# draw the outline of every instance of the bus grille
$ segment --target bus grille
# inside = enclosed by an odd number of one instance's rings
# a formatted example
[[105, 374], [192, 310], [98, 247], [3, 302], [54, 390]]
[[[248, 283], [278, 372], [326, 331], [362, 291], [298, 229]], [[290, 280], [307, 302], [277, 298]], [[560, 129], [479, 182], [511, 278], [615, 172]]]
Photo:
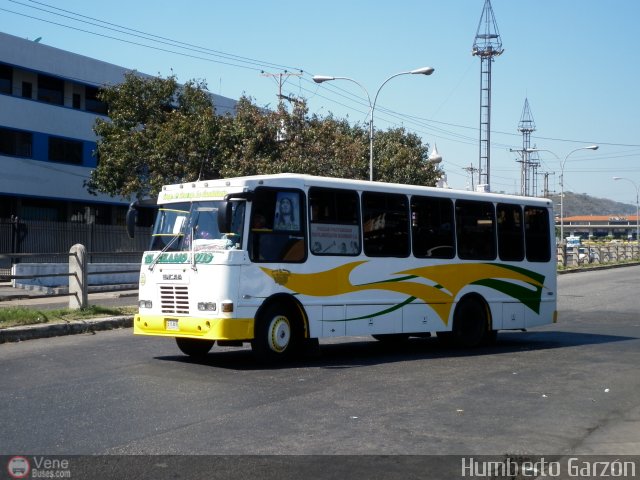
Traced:
[[180, 286], [168, 285], [166, 286], [160, 286], [161, 304], [162, 313], [175, 314], [189, 314], [189, 309], [188, 286]]

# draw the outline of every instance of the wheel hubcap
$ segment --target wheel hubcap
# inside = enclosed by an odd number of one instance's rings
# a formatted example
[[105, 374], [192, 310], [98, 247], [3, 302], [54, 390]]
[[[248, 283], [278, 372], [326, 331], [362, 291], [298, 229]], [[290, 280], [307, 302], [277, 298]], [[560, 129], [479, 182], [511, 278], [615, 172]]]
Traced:
[[291, 330], [289, 322], [285, 316], [279, 315], [272, 320], [269, 331], [269, 347], [274, 351], [280, 353], [286, 349], [289, 343], [291, 336]]

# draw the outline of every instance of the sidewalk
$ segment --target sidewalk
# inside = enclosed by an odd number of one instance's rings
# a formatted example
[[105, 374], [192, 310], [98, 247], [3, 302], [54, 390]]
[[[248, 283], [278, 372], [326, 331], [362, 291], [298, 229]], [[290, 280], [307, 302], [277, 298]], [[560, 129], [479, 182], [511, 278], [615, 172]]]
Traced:
[[[60, 323], [49, 323], [12, 327], [0, 329], [0, 344], [8, 342], [16, 342], [25, 340], [83, 333], [93, 333], [97, 331], [131, 327], [133, 320], [133, 316], [119, 316], [80, 320]], [[0, 282], [0, 308], [20, 306], [44, 310], [67, 308], [68, 304], [68, 295], [46, 295], [35, 291], [13, 288], [9, 282]], [[103, 306], [135, 306], [138, 298], [138, 290], [129, 289], [106, 291], [100, 289], [89, 293], [89, 304]]]

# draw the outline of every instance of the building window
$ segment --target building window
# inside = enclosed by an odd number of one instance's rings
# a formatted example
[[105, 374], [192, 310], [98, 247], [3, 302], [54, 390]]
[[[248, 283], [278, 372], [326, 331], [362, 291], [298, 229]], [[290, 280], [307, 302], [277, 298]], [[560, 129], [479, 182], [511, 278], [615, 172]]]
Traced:
[[29, 132], [0, 128], [0, 154], [23, 157], [30, 158], [32, 155], [33, 134]]
[[64, 81], [60, 79], [45, 75], [39, 73], [38, 78], [38, 100], [58, 105], [64, 105]]
[[32, 87], [32, 83], [23, 81], [22, 84], [22, 97], [25, 98], [32, 99], [33, 90]]
[[82, 157], [83, 145], [81, 141], [66, 139], [55, 137], [49, 137], [48, 155], [50, 161], [80, 165], [82, 162]]
[[66, 207], [65, 202], [50, 200], [32, 199], [26, 198], [22, 200], [18, 213], [21, 220], [52, 221], [62, 222], [66, 220]]
[[9, 66], [5, 65], [0, 65], [0, 93], [12, 95], [12, 86], [13, 68]]
[[81, 95], [77, 93], [73, 93], [72, 100], [72, 107], [75, 109], [80, 109], [81, 107]]
[[107, 104], [97, 98], [99, 92], [98, 88], [87, 86], [85, 88], [85, 109], [91, 112], [100, 114], [107, 115]]

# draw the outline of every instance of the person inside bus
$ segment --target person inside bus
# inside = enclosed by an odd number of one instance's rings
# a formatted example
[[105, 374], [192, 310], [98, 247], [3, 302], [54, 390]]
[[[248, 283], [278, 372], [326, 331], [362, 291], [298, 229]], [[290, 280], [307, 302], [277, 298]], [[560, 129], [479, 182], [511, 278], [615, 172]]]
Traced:
[[260, 212], [256, 212], [253, 217], [252, 222], [252, 226], [250, 227], [254, 230], [262, 230], [267, 228], [267, 224], [265, 216], [261, 213]]

